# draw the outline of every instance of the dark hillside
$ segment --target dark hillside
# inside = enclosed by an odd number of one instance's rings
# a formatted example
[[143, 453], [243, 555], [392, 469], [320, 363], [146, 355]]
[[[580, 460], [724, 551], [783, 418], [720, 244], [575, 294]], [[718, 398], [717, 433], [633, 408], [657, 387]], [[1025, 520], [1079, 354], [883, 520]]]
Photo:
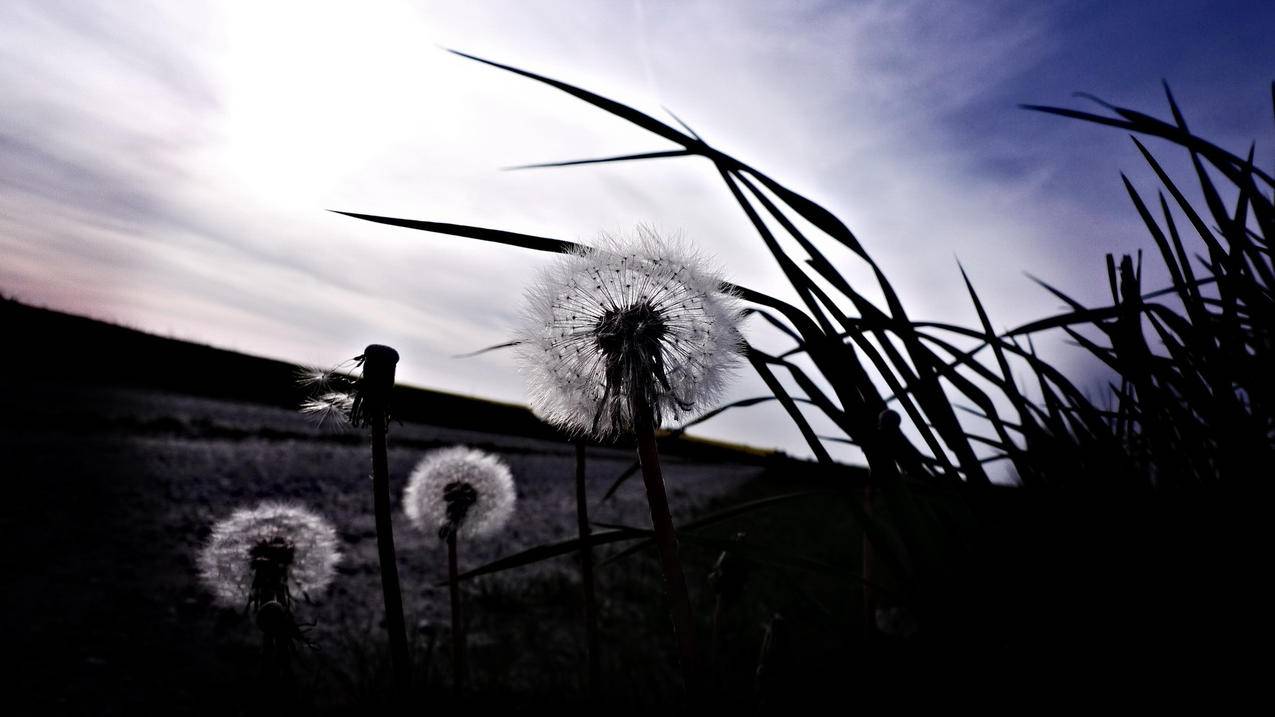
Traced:
[[[163, 337], [101, 321], [31, 306], [6, 298], [0, 300], [0, 323], [9, 346], [0, 356], [0, 373], [63, 386], [110, 386], [139, 388], [296, 409], [308, 395], [296, 382], [296, 365], [185, 341]], [[399, 421], [467, 430], [486, 431], [498, 430], [502, 435], [565, 441], [565, 436], [543, 423], [524, 407], [433, 390], [399, 385], [395, 397], [395, 414]], [[679, 436], [661, 441], [662, 451], [701, 458], [751, 462], [764, 458], [764, 453]], [[351, 347], [352, 356], [363, 347]]]

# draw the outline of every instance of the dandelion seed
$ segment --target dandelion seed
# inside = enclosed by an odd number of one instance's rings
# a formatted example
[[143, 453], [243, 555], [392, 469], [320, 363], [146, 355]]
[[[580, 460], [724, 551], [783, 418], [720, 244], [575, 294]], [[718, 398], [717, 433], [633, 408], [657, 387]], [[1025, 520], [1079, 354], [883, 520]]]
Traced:
[[320, 426], [328, 423], [351, 424], [359, 382], [357, 378], [350, 376], [345, 372], [362, 366], [362, 356], [344, 362], [338, 366], [328, 369], [313, 367], [298, 367], [294, 373], [297, 384], [312, 394], [303, 401], [300, 407], [300, 413], [315, 416]]
[[456, 446], [433, 451], [425, 455], [411, 473], [404, 495], [404, 510], [409, 521], [419, 530], [439, 533], [444, 539], [450, 530], [468, 539], [492, 535], [507, 524], [514, 511], [516, 493], [510, 468], [498, 456], [461, 446]]
[[198, 565], [202, 579], [212, 591], [218, 603], [228, 607], [259, 607], [270, 602], [280, 602], [287, 608], [293, 595], [316, 596], [322, 593], [334, 578], [336, 565], [340, 559], [335, 529], [323, 518], [299, 506], [268, 502], [249, 509], [236, 510], [230, 517], [215, 524], [211, 537], [198, 556]]
[[330, 391], [305, 400], [300, 407], [301, 413], [316, 416], [318, 423], [322, 425], [331, 422], [348, 423], [350, 413], [353, 407], [354, 399], [351, 394], [339, 391]]
[[[362, 355], [346, 361], [332, 369], [299, 368], [296, 373], [297, 383], [315, 393], [300, 404], [300, 411], [305, 414], [316, 415], [321, 423], [332, 420], [360, 427], [370, 427], [373, 421], [386, 425], [390, 419], [389, 394], [393, 386], [394, 367], [399, 359], [397, 352], [390, 347], [370, 344]], [[356, 370], [358, 375], [349, 374]]]
[[660, 238], [650, 229], [638, 228], [636, 239], [624, 243], [610, 238], [598, 249], [569, 255], [545, 272], [529, 291], [520, 353], [529, 381], [532, 409], [550, 422], [576, 434], [610, 436], [634, 431], [633, 403], [648, 407], [656, 421], [692, 412], [710, 404], [730, 376], [741, 352], [740, 311], [734, 299], [720, 290], [721, 282], [699, 257]]
[[325, 389], [335, 374], [333, 370], [309, 366], [298, 366], [294, 373], [296, 382], [300, 385], [308, 387], [313, 386]]

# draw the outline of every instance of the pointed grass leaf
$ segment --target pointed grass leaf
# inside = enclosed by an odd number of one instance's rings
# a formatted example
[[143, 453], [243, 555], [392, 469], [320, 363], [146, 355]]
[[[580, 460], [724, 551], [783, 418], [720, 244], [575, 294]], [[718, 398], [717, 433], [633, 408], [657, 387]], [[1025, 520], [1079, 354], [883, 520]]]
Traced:
[[452, 356], [452, 358], [460, 359], [465, 358], [471, 358], [491, 352], [520, 345], [523, 342], [515, 340], [515, 341], [504, 342], [466, 353]]
[[689, 148], [702, 143], [682, 133], [657, 119], [623, 104], [584, 89], [525, 70], [472, 55], [458, 50], [448, 49], [452, 54], [516, 74], [553, 87], [664, 138]]
[[577, 249], [579, 245], [563, 240], [467, 225], [396, 218], [333, 210], [328, 211], [366, 221], [443, 234], [474, 239], [541, 251], [556, 253], [564, 253]]
[[[595, 532], [584, 538], [575, 538], [557, 543], [537, 546], [456, 575], [457, 580], [461, 581], [484, 575], [515, 569], [561, 556], [576, 553], [583, 547], [596, 547], [613, 543], [644, 538], [646, 534], [635, 529], [619, 528], [601, 532]], [[435, 587], [443, 587], [449, 585], [450, 581], [435, 582]]]
[[690, 152], [686, 150], [666, 150], [635, 154], [613, 156], [609, 157], [588, 159], [559, 161], [555, 162], [537, 163], [507, 167], [505, 169], [510, 171], [532, 169], [551, 168], [620, 162], [673, 157], [690, 156]]

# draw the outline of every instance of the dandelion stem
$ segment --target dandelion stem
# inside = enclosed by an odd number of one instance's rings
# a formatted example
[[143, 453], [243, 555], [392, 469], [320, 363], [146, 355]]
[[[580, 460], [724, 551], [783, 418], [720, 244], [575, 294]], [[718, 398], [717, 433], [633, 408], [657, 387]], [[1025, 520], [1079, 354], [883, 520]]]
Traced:
[[262, 694], [271, 704], [285, 709], [293, 695], [292, 671], [289, 658], [290, 645], [286, 639], [262, 630], [263, 641], [262, 652], [262, 667], [261, 672], [263, 685]]
[[450, 530], [447, 535], [449, 582], [449, 587], [451, 610], [452, 636], [451, 647], [454, 677], [454, 688], [457, 693], [463, 692], [467, 682], [466, 640], [458, 574], [458, 555], [456, 530]]
[[584, 441], [577, 441], [575, 445], [576, 453], [576, 491], [578, 530], [581, 543], [580, 556], [584, 604], [584, 614], [587, 634], [588, 688], [590, 694], [596, 695], [600, 688], [600, 637], [598, 627], [594, 578], [592, 549], [587, 540], [591, 533], [588, 511], [586, 484], [586, 447]]
[[719, 594], [715, 599], [712, 623], [709, 658], [710, 668], [715, 667], [719, 657], [719, 634], [720, 622], [723, 609], [723, 597]]
[[[876, 577], [874, 568], [875, 558], [873, 546], [865, 530], [861, 540], [862, 544], [861, 565], [862, 572], [863, 626], [863, 637], [865, 641], [871, 640], [875, 632], [876, 595], [872, 587], [872, 582]], [[863, 507], [865, 515], [871, 518], [873, 511], [873, 494], [871, 474], [864, 483], [863, 494]]]
[[387, 444], [388, 410], [389, 396], [394, 385], [396, 365], [399, 357], [396, 351], [386, 346], [370, 345], [365, 350], [363, 371], [359, 389], [371, 433], [372, 465], [375, 520], [379, 560], [385, 607], [385, 618], [390, 643], [391, 659], [396, 689], [400, 696], [405, 693], [410, 676], [406, 634], [391, 517]]
[[693, 696], [697, 694], [699, 661], [694, 631], [694, 620], [686, 580], [678, 554], [677, 540], [669, 509], [656, 440], [654, 416], [649, 406], [633, 401], [638, 456], [642, 471], [656, 540], [659, 550], [675, 635], [678, 642], [680, 660], [686, 689]]

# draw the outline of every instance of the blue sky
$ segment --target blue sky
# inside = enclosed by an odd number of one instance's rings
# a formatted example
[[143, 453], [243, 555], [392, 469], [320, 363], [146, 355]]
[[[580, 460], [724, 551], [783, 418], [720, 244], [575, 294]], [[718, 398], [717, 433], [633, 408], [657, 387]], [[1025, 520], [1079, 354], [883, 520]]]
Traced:
[[[336, 209], [477, 224], [584, 241], [643, 222], [680, 233], [716, 257], [731, 280], [786, 296], [781, 276], [708, 165], [684, 160], [537, 172], [500, 172], [515, 164], [666, 148], [662, 142], [555, 91], [442, 52], [449, 46], [574, 82], [658, 115], [666, 105], [716, 145], [824, 204], [846, 221], [893, 279], [914, 317], [974, 323], [955, 263], [960, 257], [1000, 327], [1038, 318], [1058, 307], [1023, 271], [1096, 302], [1104, 296], [1103, 254], [1150, 247], [1118, 180], [1123, 169], [1147, 192], [1155, 189], [1128, 138], [1120, 132], [1016, 109], [1019, 102], [1084, 106], [1069, 93], [1087, 90], [1115, 103], [1166, 115], [1160, 80], [1169, 80], [1193, 127], [1238, 152], [1256, 138], [1260, 157], [1270, 158], [1273, 130], [1269, 82], [1275, 75], [1275, 2], [479, 2], [259, 3], [9, 2], [0, 11], [0, 290], [24, 300], [253, 353], [313, 364], [335, 364], [374, 340], [399, 347], [405, 381], [520, 403], [523, 381], [509, 354], [459, 361], [451, 355], [501, 341], [513, 331], [524, 286], [547, 257], [355, 222], [323, 211]], [[778, 410], [764, 405], [705, 424], [705, 435], [800, 451], [800, 439]], [[1077, 373], [1091, 369], [1074, 348], [1046, 340], [1044, 350]], [[731, 396], [763, 394], [759, 380], [743, 375]], [[852, 278], [868, 281], [862, 267], [832, 250]], [[756, 327], [749, 335], [762, 346], [780, 347], [779, 339]], [[1182, 158], [1152, 143], [1180, 171]]]

